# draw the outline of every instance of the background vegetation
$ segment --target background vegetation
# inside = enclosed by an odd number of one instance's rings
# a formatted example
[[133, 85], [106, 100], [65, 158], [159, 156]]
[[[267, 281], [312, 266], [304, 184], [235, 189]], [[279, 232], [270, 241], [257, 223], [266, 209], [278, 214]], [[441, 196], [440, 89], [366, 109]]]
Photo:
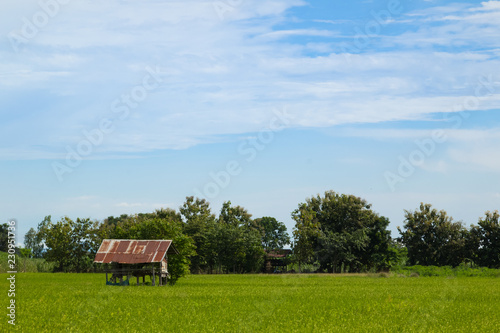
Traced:
[[[254, 273], [263, 271], [266, 253], [290, 245], [293, 250], [290, 269], [299, 272], [328, 272], [335, 273], [401, 270], [405, 265], [500, 268], [500, 216], [497, 211], [489, 212], [475, 224], [468, 228], [461, 222], [456, 222], [444, 211], [439, 211], [428, 204], [421, 203], [415, 211], [406, 210], [403, 227], [399, 228], [400, 238], [392, 238], [388, 230], [389, 220], [377, 214], [363, 198], [328, 191], [304, 200], [291, 215], [295, 222], [291, 239], [284, 224], [272, 217], [255, 218], [244, 208], [225, 201], [217, 215], [213, 213], [209, 203], [203, 199], [188, 197], [179, 210], [161, 209], [151, 213], [131, 215], [111, 216], [103, 221], [78, 218], [74, 220], [64, 217], [54, 223], [49, 215], [36, 227], [29, 230], [25, 237], [25, 247], [17, 252], [22, 257], [45, 259], [50, 265], [36, 269], [42, 271], [49, 268], [57, 272], [94, 272], [100, 269], [92, 262], [102, 239], [172, 239], [180, 254], [171, 256], [169, 263], [173, 282], [189, 273]], [[0, 251], [6, 246], [6, 224], [0, 226]], [[41, 266], [40, 261], [32, 266]]]
[[[42, 258], [29, 258], [25, 256], [16, 255], [17, 271], [22, 273], [27, 272], [33, 273], [40, 272], [48, 273], [53, 271], [55, 264], [52, 262], [48, 262]], [[4, 273], [11, 270], [8, 266], [8, 253], [4, 252], [0, 252], [0, 273]]]

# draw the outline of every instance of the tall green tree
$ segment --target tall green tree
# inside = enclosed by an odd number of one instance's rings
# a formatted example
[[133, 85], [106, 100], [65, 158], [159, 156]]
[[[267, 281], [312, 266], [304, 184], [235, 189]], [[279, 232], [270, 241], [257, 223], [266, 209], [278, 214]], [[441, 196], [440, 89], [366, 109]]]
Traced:
[[500, 268], [500, 216], [498, 211], [490, 212], [486, 212], [484, 217], [479, 220], [478, 226], [471, 231], [472, 236], [477, 240], [477, 263], [481, 266], [493, 268]]
[[313, 262], [315, 253], [314, 248], [315, 243], [320, 234], [319, 223], [316, 217], [316, 212], [311, 207], [304, 203], [303, 203], [292, 213], [292, 217], [295, 221], [295, 227], [293, 230], [293, 235], [294, 239], [293, 246], [294, 256], [297, 261], [300, 273], [303, 264], [305, 264]]
[[219, 222], [236, 227], [246, 227], [257, 228], [253, 222], [251, 213], [250, 215], [247, 210], [240, 206], [232, 206], [231, 201], [224, 202], [219, 215]]
[[262, 240], [262, 244], [267, 251], [281, 249], [285, 246], [290, 243], [290, 238], [287, 232], [287, 228], [283, 222], [279, 222], [276, 218], [272, 217], [263, 217], [255, 220], [256, 226], [261, 229], [262, 234], [263, 232]]
[[231, 272], [235, 273], [256, 272], [261, 269], [264, 259], [265, 254], [261, 242], [262, 234], [259, 228], [253, 220], [247, 210], [239, 206], [232, 206], [230, 201], [226, 201], [223, 205], [216, 224], [210, 235], [208, 243], [208, 253], [215, 256], [208, 261], [215, 261], [215, 266], [219, 272]]
[[47, 261], [51, 261], [56, 263], [56, 270], [68, 272], [70, 271], [83, 272], [89, 271], [93, 266], [93, 261], [101, 240], [97, 236], [98, 222], [87, 219], [82, 219], [78, 218], [74, 221], [66, 216], [54, 224], [49, 215], [39, 224], [38, 238], [43, 241], [47, 249], [44, 255]]
[[466, 243], [468, 236], [468, 230], [459, 222], [453, 222], [452, 217], [448, 216], [444, 210], [439, 211], [435, 209], [429, 204], [421, 203], [419, 209], [415, 211], [405, 211], [404, 231], [397, 227], [401, 235], [401, 240], [408, 250], [408, 260], [410, 265], [433, 265], [442, 266], [447, 265], [456, 266], [465, 260], [467, 255], [466, 248]]
[[[307, 199], [305, 203], [299, 204], [299, 208], [292, 215], [297, 224], [294, 231], [296, 256], [303, 259], [316, 260], [320, 263], [320, 269], [335, 272], [339, 272], [343, 267], [355, 271], [370, 269], [384, 269], [388, 261], [390, 239], [390, 233], [386, 228], [389, 222], [386, 218], [380, 216], [371, 210], [371, 206], [364, 200], [352, 195], [338, 194], [332, 191], [326, 191], [323, 197], [319, 195]], [[311, 257], [311, 248], [315, 252]]]
[[317, 258], [323, 269], [327, 269], [332, 272], [342, 272], [343, 267], [353, 270], [357, 269], [361, 265], [361, 261], [357, 254], [359, 252], [365, 249], [369, 241], [365, 228], [361, 228], [352, 232], [343, 231], [341, 232], [334, 232], [330, 230], [321, 231], [316, 248], [316, 252]]
[[30, 228], [30, 229], [26, 234], [24, 240], [25, 248], [29, 250], [29, 256], [32, 258], [42, 258], [43, 252], [43, 246], [42, 241], [39, 234], [34, 228]]
[[216, 223], [216, 218], [214, 214], [212, 214], [209, 203], [204, 199], [195, 198], [191, 196], [192, 197], [187, 197], [185, 203], [180, 208], [180, 212], [183, 218], [184, 224], [183, 232], [193, 239], [196, 250], [196, 254], [191, 257], [191, 272], [196, 273], [211, 270], [214, 260], [210, 258], [211, 254], [209, 247], [209, 238], [212, 233]]
[[369, 240], [367, 245], [361, 252], [358, 248], [358, 254], [360, 257], [362, 262], [366, 267], [380, 269], [387, 269], [397, 262], [397, 257], [391, 236], [391, 232], [387, 229], [390, 222], [387, 217], [375, 215], [367, 226], [366, 234]]

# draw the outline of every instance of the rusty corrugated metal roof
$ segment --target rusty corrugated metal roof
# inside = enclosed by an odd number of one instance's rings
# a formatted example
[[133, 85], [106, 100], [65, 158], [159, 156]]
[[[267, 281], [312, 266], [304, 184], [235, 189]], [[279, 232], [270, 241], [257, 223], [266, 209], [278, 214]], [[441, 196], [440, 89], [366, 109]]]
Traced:
[[171, 254], [178, 254], [178, 252], [173, 245], [171, 240], [126, 240], [104, 239], [95, 257], [94, 263], [109, 263], [114, 262], [124, 264], [146, 263], [161, 262], [166, 253]]
[[282, 250], [278, 250], [268, 251], [266, 254], [268, 258], [283, 258], [291, 254], [292, 252], [292, 250], [288, 249], [280, 249]]

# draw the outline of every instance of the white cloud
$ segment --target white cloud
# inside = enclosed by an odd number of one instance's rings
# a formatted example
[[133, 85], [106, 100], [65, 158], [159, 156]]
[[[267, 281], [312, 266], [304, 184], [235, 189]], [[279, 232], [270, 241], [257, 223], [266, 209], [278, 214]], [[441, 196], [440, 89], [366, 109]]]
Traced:
[[490, 11], [494, 10], [496, 11], [500, 11], [500, 1], [487, 1], [485, 2], [481, 2], [481, 7], [477, 8], [472, 8], [471, 11]]
[[280, 39], [292, 36], [312, 36], [333, 37], [338, 35], [334, 32], [326, 30], [310, 29], [297, 29], [295, 30], [280, 30], [267, 33], [260, 35], [258, 39], [269, 40]]
[[[480, 6], [469, 4], [452, 4], [440, 7], [433, 7], [405, 15], [415, 20], [414, 23], [418, 25], [418, 30], [405, 33], [401, 35], [388, 38], [387, 41], [408, 46], [437, 45], [445, 46], [464, 47], [474, 45], [483, 47], [499, 47], [499, 41], [496, 33], [500, 25], [500, 10], [498, 10], [500, 1], [490, 1], [488, 2], [482, 2]], [[402, 18], [401, 23], [406, 21]]]
[[464, 146], [450, 149], [448, 153], [452, 159], [456, 162], [467, 165], [477, 166], [484, 170], [493, 171], [500, 174], [500, 154], [498, 154], [498, 147], [500, 143], [500, 140], [497, 140], [495, 145], [490, 142], [486, 142], [482, 144], [478, 143], [470, 143]]
[[[345, 137], [358, 137], [370, 139], [381, 140], [388, 142], [402, 142], [409, 141], [414, 143], [434, 140], [432, 151], [440, 151], [438, 160], [434, 159], [434, 152], [426, 159], [425, 164], [418, 166], [427, 171], [435, 173], [446, 173], [451, 169], [464, 166], [468, 168], [472, 166], [475, 170], [479, 169], [500, 173], [500, 154], [498, 154], [498, 148], [500, 145], [500, 128], [476, 129], [454, 129], [446, 126], [445, 121], [442, 128], [433, 130], [413, 129], [363, 129], [349, 128], [341, 130], [333, 131], [329, 134], [336, 136]], [[441, 146], [445, 147], [444, 156], [442, 152]], [[436, 136], [439, 140], [435, 141]]]
[[[453, 112], [464, 107], [464, 103], [472, 98], [481, 78], [490, 74], [498, 84], [500, 76], [500, 63], [497, 56], [500, 46], [496, 37], [483, 49], [424, 51], [410, 47], [424, 43], [450, 44], [452, 33], [465, 42], [475, 43], [492, 34], [494, 23], [479, 23], [477, 15], [496, 15], [497, 2], [484, 3], [480, 6], [435, 7], [408, 17], [432, 17], [439, 25], [426, 24], [415, 33], [404, 33], [394, 37], [379, 36], [380, 45], [406, 44], [408, 49], [395, 51], [379, 50], [371, 46], [359, 54], [307, 55], [314, 50], [328, 51], [336, 41], [337, 32], [316, 27], [276, 29], [276, 24], [285, 22], [288, 9], [306, 4], [301, 1], [245, 1], [233, 6], [221, 20], [211, 1], [117, 1], [97, 2], [74, 0], [60, 11], [19, 54], [7, 49], [0, 51], [0, 86], [3, 90], [0, 106], [4, 113], [14, 110], [19, 114], [3, 122], [2, 142], [16, 142], [2, 145], [3, 158], [34, 158], [64, 156], [66, 145], [74, 146], [84, 138], [82, 131], [94, 129], [101, 119], [113, 116], [111, 103], [141, 83], [147, 66], [161, 68], [162, 86], [151, 92], [125, 120], [116, 120], [115, 129], [95, 151], [101, 158], [123, 152], [136, 153], [161, 149], [181, 149], [201, 143], [219, 141], [221, 135], [259, 131], [267, 125], [274, 109], [287, 106], [294, 118], [289, 127], [321, 127], [339, 124], [424, 119], [437, 112]], [[500, 107], [500, 84], [480, 98], [478, 110], [490, 110]], [[28, 7], [10, 5], [9, 11], [29, 17], [40, 9], [34, 0]], [[21, 27], [22, 15], [14, 26], [0, 25], [6, 34]], [[298, 42], [295, 37], [318, 37], [318, 44]], [[465, 20], [437, 20], [447, 12]], [[17, 96], [31, 96], [22, 106]]]
[[442, 128], [433, 130], [421, 129], [362, 129], [350, 128], [346, 130], [338, 130], [332, 133], [341, 136], [361, 137], [374, 139], [385, 140], [405, 139], [410, 140], [426, 138], [430, 138], [437, 132], [441, 133], [446, 137], [446, 141], [454, 143], [487, 142], [500, 141], [500, 128], [480, 129], [452, 129], [446, 121], [442, 121]]
[[446, 174], [449, 168], [448, 164], [445, 160], [440, 160], [436, 162], [434, 161], [426, 161], [421, 165], [419, 167], [424, 170], [429, 172], [436, 173]]

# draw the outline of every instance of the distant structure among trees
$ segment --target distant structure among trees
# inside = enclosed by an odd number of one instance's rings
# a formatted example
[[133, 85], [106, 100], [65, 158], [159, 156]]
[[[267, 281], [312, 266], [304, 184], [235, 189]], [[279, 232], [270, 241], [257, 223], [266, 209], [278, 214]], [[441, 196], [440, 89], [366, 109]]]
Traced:
[[278, 250], [273, 250], [266, 252], [266, 258], [264, 268], [264, 272], [269, 273], [286, 273], [288, 270], [288, 266], [291, 262], [292, 250], [288, 249], [276, 249]]

